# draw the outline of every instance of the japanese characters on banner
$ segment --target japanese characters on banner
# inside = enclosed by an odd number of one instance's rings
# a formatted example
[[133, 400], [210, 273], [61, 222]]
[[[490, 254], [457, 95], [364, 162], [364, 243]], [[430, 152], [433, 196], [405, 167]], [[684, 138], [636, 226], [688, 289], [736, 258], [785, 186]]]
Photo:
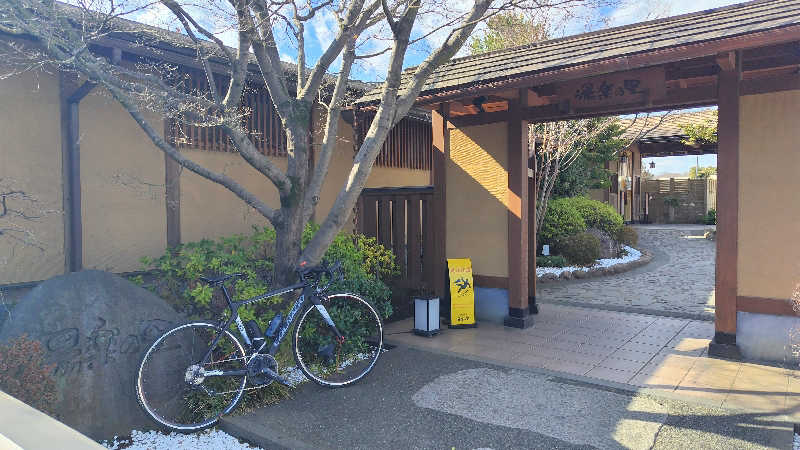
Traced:
[[471, 260], [467, 258], [459, 259], [447, 259], [449, 276], [450, 290], [450, 327], [474, 327], [476, 323], [475, 320], [475, 302]]
[[575, 80], [561, 84], [558, 88], [558, 92], [561, 98], [570, 99], [570, 105], [574, 107], [588, 107], [635, 103], [663, 97], [665, 87], [665, 77], [664, 70], [660, 68], [646, 69], [612, 74]]

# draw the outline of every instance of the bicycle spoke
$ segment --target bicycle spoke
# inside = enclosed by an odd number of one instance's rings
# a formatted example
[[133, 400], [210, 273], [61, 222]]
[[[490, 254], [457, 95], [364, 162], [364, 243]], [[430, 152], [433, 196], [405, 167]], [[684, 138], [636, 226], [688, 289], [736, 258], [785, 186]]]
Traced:
[[[208, 352], [208, 346], [221, 331], [214, 325], [202, 322], [197, 322], [175, 328], [164, 334], [147, 352], [140, 367], [137, 393], [144, 408], [159, 423], [177, 429], [186, 430], [199, 429], [213, 424], [222, 413], [231, 409], [241, 397], [246, 381], [246, 376], [205, 377], [204, 371], [216, 369], [230, 371], [245, 369], [245, 353], [239, 342], [230, 333], [223, 333], [211, 354], [217, 356], [211, 364], [199, 365], [199, 358]], [[183, 347], [182, 357], [176, 358], [164, 349], [177, 346]]]
[[369, 303], [353, 295], [331, 295], [322, 302], [326, 310], [344, 339], [340, 339], [313, 306], [299, 319], [295, 332], [294, 346], [296, 359], [301, 369], [308, 377], [319, 384], [332, 387], [347, 385], [360, 379], [372, 369], [382, 350], [382, 325], [379, 316]]

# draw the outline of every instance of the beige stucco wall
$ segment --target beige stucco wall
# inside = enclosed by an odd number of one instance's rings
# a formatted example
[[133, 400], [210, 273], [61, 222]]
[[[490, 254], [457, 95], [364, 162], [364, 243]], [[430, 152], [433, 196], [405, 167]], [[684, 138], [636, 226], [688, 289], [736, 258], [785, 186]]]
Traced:
[[[214, 238], [241, 233], [251, 234], [254, 226], [261, 227], [269, 223], [260, 214], [224, 187], [208, 180], [187, 170], [183, 170], [180, 178], [181, 192], [181, 238], [183, 242], [196, 241], [205, 238]], [[237, 154], [231, 153], [191, 150], [184, 150], [184, 154], [198, 163], [214, 171], [225, 174], [236, 180], [268, 205], [279, 208], [279, 197], [277, 189], [272, 183]], [[283, 171], [286, 167], [286, 158], [271, 158]]]
[[471, 258], [475, 275], [508, 277], [508, 251], [507, 192], [508, 186], [507, 127], [505, 123], [467, 127], [452, 130], [450, 136], [450, 158], [447, 163], [446, 181], [447, 227], [447, 258]]
[[[166, 215], [164, 191], [164, 157], [138, 125], [120, 105], [98, 88], [80, 102], [81, 156], [81, 197], [83, 236], [83, 263], [85, 268], [121, 272], [141, 270], [141, 256], [160, 256], [166, 248]], [[149, 120], [156, 129], [163, 132], [163, 123], [156, 115], [150, 115]]]
[[[740, 102], [739, 235], [738, 244], [738, 295], [774, 298], [790, 298], [793, 288], [800, 283], [800, 241], [797, 237], [800, 226], [800, 203], [796, 194], [800, 189], [800, 148], [800, 127], [795, 126], [800, 113], [800, 91], [787, 91], [768, 94], [742, 96]], [[725, 149], [720, 149], [720, 158], [724, 158]]]
[[[181, 176], [181, 230], [183, 242], [226, 236], [236, 233], [251, 233], [253, 225], [262, 226], [269, 224], [262, 216], [224, 188], [199, 176], [184, 170]], [[278, 191], [271, 183], [236, 154], [217, 152], [187, 150], [183, 152], [197, 162], [217, 171], [223, 172], [236, 179], [270, 206], [279, 207]], [[342, 120], [339, 125], [338, 141], [329, 166], [329, 171], [321, 191], [316, 217], [317, 222], [323, 220], [330, 210], [339, 191], [344, 185], [353, 163], [353, 128]], [[375, 166], [365, 187], [420, 186], [429, 184], [429, 171], [387, 168]], [[324, 124], [321, 117], [317, 116], [314, 136], [315, 142], [321, 142]], [[282, 171], [286, 169], [286, 158], [271, 158]], [[351, 219], [345, 229], [353, 229]]]
[[[26, 236], [9, 232], [0, 235], [0, 284], [42, 280], [63, 273], [64, 268], [60, 125], [58, 77], [49, 74], [29, 73], [0, 80], [0, 177], [0, 191], [21, 190], [37, 200], [34, 204], [8, 200], [8, 206], [22, 209], [26, 215], [37, 216], [35, 220], [0, 219], [0, 229], [16, 225], [22, 227], [32, 235]], [[36, 246], [24, 245], [14, 238], [32, 239]]]

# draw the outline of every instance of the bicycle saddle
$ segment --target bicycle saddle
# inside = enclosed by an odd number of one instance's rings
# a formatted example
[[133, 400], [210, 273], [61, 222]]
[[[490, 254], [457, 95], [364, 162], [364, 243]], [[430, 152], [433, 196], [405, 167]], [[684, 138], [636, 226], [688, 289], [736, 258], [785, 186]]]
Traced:
[[244, 273], [235, 273], [233, 274], [226, 274], [214, 277], [199, 276], [199, 279], [207, 284], [214, 285], [222, 283], [232, 278], [237, 278], [241, 277], [245, 275]]

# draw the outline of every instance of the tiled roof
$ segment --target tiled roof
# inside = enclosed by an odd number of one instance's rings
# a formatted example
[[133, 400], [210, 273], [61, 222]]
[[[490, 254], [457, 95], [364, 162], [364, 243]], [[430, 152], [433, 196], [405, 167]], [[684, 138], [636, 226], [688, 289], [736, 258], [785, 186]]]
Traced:
[[[443, 90], [452, 90], [537, 73], [541, 73], [583, 64], [688, 45], [728, 38], [800, 24], [800, 0], [758, 0], [730, 6], [566, 37], [478, 55], [454, 59], [438, 68], [424, 86], [421, 96]], [[358, 103], [374, 102], [380, 98], [380, 89], [376, 89], [361, 98]], [[414, 68], [410, 68], [404, 74], [405, 79], [412, 77]]]
[[679, 142], [686, 138], [686, 134], [681, 127], [692, 124], [704, 124], [709, 123], [716, 126], [717, 120], [717, 108], [708, 108], [703, 110], [671, 113], [660, 115], [641, 116], [634, 118], [621, 119], [621, 125], [624, 130], [623, 138], [636, 138], [640, 142]]

